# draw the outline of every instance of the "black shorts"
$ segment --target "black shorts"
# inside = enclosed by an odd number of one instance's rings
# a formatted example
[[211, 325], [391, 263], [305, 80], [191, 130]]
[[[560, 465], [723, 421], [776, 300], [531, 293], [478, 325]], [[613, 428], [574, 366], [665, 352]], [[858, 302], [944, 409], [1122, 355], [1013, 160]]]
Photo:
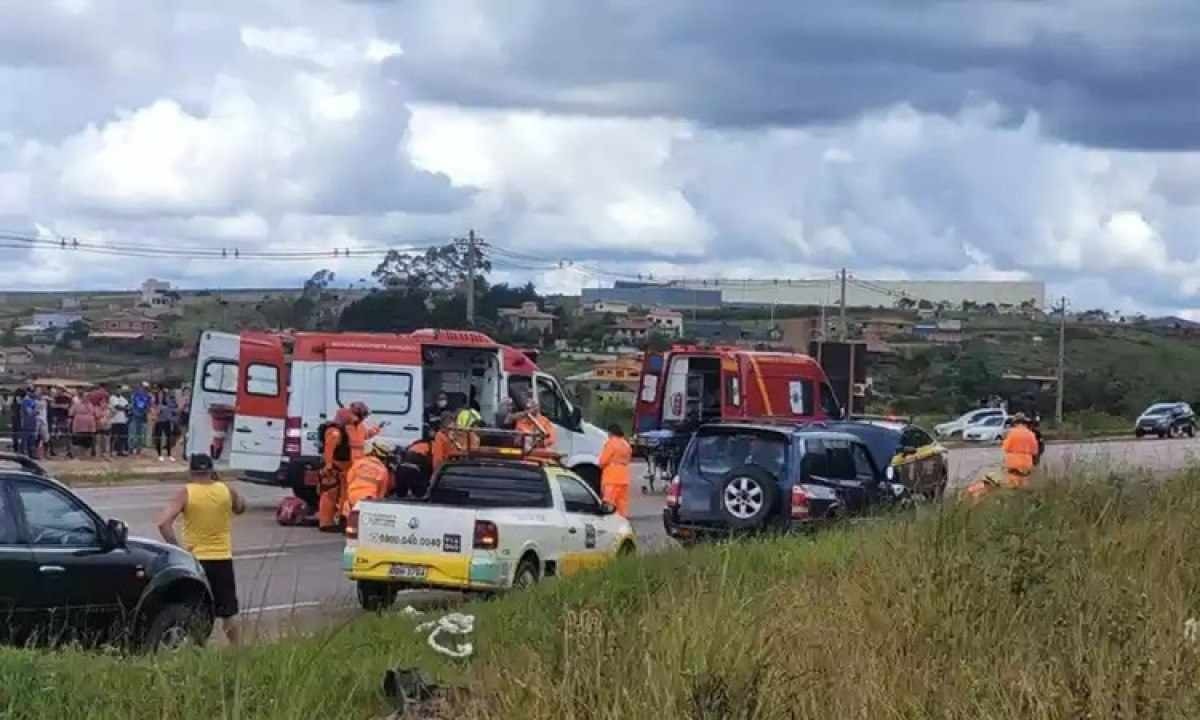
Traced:
[[239, 612], [239, 608], [234, 567], [232, 558], [224, 560], [203, 560], [199, 561], [204, 570], [209, 582], [214, 598], [214, 613], [217, 618], [225, 619], [235, 617]]

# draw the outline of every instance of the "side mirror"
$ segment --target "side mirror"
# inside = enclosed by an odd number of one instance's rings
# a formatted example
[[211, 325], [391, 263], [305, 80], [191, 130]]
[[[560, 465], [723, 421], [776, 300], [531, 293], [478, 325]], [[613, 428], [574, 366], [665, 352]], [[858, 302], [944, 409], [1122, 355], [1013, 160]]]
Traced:
[[123, 521], [116, 519], [109, 519], [106, 524], [109, 536], [109, 541], [112, 548], [122, 548], [126, 547], [128, 538], [128, 527]]
[[600, 515], [606, 516], [614, 514], [616, 510], [615, 506], [608, 502], [602, 502], [600, 506]]
[[582, 414], [581, 409], [577, 406], [573, 406], [569, 416], [570, 425], [573, 430], [578, 431], [582, 425]]

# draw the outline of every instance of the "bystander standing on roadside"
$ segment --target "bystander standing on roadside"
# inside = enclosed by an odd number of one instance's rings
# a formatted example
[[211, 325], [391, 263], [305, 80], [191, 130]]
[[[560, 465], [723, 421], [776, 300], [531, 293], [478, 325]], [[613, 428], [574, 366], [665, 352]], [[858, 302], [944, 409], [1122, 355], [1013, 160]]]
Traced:
[[96, 420], [96, 455], [103, 457], [111, 456], [112, 450], [111, 413], [109, 405], [109, 395], [106, 391], [102, 393], [98, 390], [91, 393], [89, 397]]
[[37, 397], [38, 416], [37, 427], [37, 433], [38, 457], [43, 458], [47, 457], [51, 454], [51, 436], [49, 426], [49, 399], [46, 393], [39, 393]]
[[129, 420], [129, 437], [130, 453], [137, 455], [141, 455], [147, 443], [147, 433], [150, 409], [153, 403], [153, 399], [149, 391], [149, 384], [144, 382], [135, 389], [130, 399]]
[[177, 436], [178, 408], [175, 393], [161, 385], [155, 396], [155, 421], [153, 426], [154, 446], [160, 462], [175, 461], [173, 454], [174, 443]]
[[9, 426], [11, 438], [12, 452], [17, 453], [23, 453], [22, 441], [23, 437], [21, 423], [21, 405], [25, 391], [19, 390], [12, 395], [9, 406]]
[[95, 444], [96, 420], [92, 405], [86, 399], [83, 393], [78, 392], [70, 409], [71, 443], [68, 453], [68, 457], [75, 458], [78, 451], [80, 455], [90, 455], [94, 457], [96, 453]]
[[21, 405], [20, 416], [22, 438], [21, 442], [23, 451], [28, 457], [39, 458], [38, 435], [38, 423], [39, 415], [38, 394], [35, 387], [31, 386], [26, 389]]
[[176, 425], [176, 443], [181, 442], [180, 447], [180, 457], [185, 460], [189, 455], [189, 451], [186, 444], [188, 427], [190, 422], [191, 390], [189, 385], [183, 385], [176, 393], [178, 408], [179, 408], [178, 419]]
[[[157, 524], [163, 539], [167, 542], [183, 548], [194, 555], [205, 571], [214, 597], [214, 613], [223, 625], [223, 630], [231, 644], [238, 645], [240, 640], [236, 617], [239, 611], [232, 547], [232, 515], [244, 513], [246, 508], [243, 498], [234, 490], [216, 477], [211, 459], [205, 455], [197, 455], [191, 459], [189, 481], [176, 494], [160, 515]], [[174, 523], [181, 515], [183, 519], [182, 542], [175, 534]]]
[[[65, 388], [60, 386], [53, 389], [50, 411], [50, 430], [52, 438], [66, 438], [69, 446], [70, 425], [69, 414], [72, 403], [72, 396]], [[51, 444], [53, 448], [53, 439]]]
[[128, 416], [129, 402], [125, 396], [129, 389], [128, 387], [121, 387], [118, 391], [113, 393], [109, 399], [112, 445], [113, 454], [123, 458], [129, 454], [129, 421]]

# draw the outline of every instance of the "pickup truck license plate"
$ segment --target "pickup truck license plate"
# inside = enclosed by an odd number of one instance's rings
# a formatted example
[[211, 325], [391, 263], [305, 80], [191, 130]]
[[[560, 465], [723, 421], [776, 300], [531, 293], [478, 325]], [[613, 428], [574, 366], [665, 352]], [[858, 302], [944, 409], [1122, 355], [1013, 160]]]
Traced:
[[390, 568], [390, 576], [394, 578], [411, 579], [424, 579], [426, 576], [427, 568], [423, 566], [393, 564]]

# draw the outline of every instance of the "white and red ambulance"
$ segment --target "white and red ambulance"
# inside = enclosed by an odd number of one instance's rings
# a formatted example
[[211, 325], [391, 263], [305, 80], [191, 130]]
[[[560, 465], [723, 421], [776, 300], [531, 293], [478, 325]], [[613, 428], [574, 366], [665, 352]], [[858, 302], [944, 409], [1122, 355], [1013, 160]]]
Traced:
[[504, 398], [536, 397], [545, 415], [557, 426], [557, 449], [564, 457], [564, 464], [594, 485], [598, 485], [597, 459], [606, 437], [604, 431], [582, 420], [580, 411], [567, 397], [556, 378], [539, 370], [532, 357], [476, 331], [421, 330], [406, 334], [329, 333], [203, 332], [198, 347], [188, 439], [189, 454], [209, 454], [217, 468], [237, 472], [248, 480], [291, 487], [299, 498], [315, 501], [316, 470], [320, 468], [319, 428], [352, 402], [365, 402], [372, 412], [370, 423], [382, 425], [382, 436], [403, 447], [423, 437], [425, 411], [441, 391], [449, 396], [452, 408], [475, 404], [488, 425], [496, 419]]

